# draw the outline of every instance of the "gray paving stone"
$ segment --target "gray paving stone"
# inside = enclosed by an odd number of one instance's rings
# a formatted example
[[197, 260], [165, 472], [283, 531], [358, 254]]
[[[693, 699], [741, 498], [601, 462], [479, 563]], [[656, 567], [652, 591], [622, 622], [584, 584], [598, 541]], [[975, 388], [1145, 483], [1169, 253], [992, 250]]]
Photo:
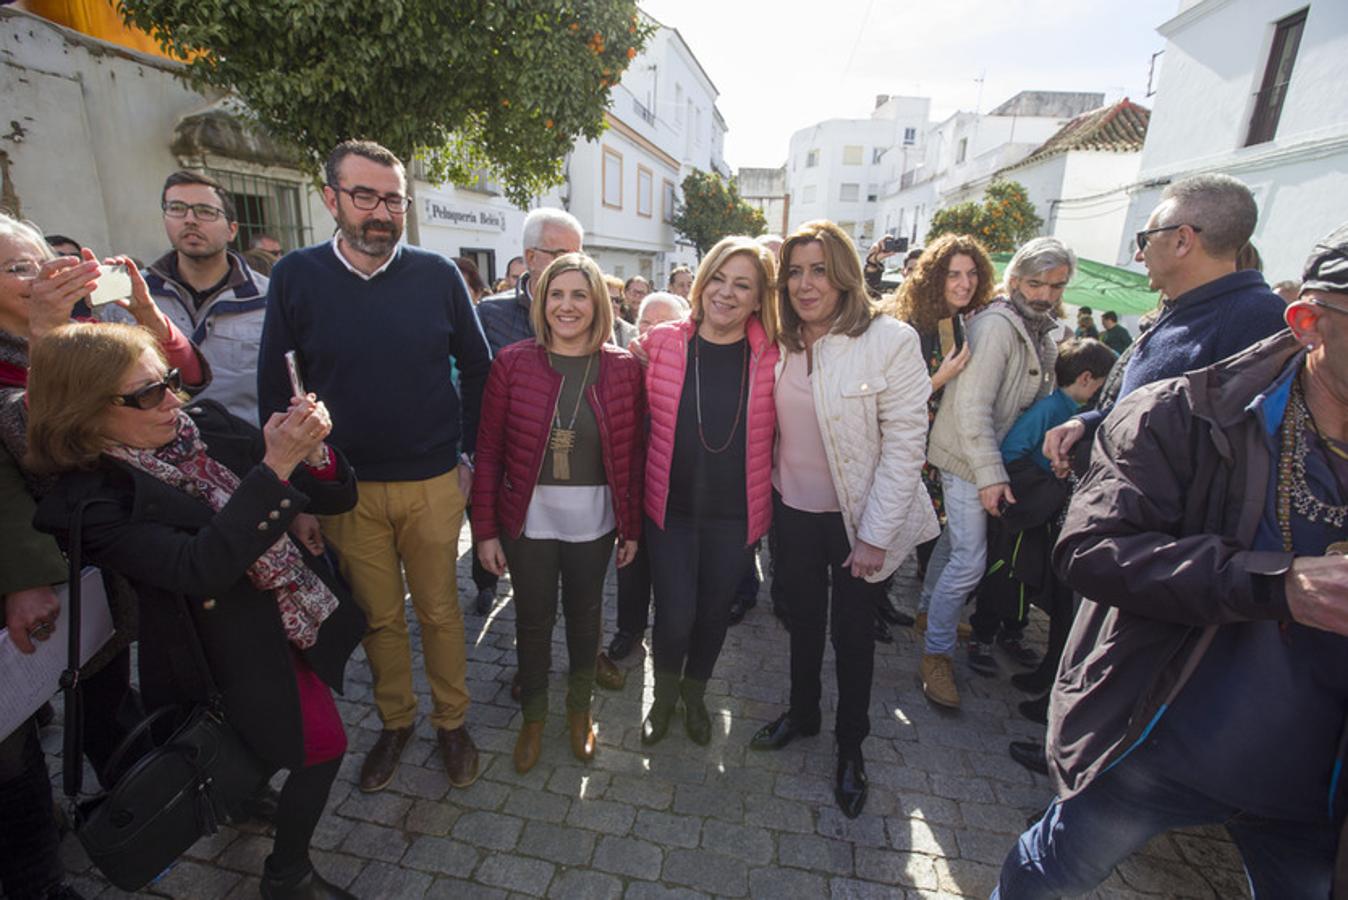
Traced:
[[731, 897], [744, 896], [747, 892], [747, 867], [743, 862], [711, 851], [674, 849], [667, 854], [661, 880], [678, 885], [684, 885], [719, 895]]
[[703, 820], [693, 816], [685, 816], [641, 809], [637, 814], [633, 829], [633, 833], [658, 845], [685, 848], [696, 848], [699, 844]]
[[752, 794], [745, 797], [745, 820], [747, 824], [783, 832], [813, 833], [815, 829], [813, 808], [804, 803], [769, 795], [756, 795]]
[[742, 822], [744, 814], [742, 798], [737, 794], [698, 785], [685, 785], [676, 786], [673, 809], [677, 813], [681, 814], [716, 818], [731, 822]]
[[413, 804], [414, 800], [386, 790], [376, 793], [357, 793], [348, 797], [337, 810], [339, 814], [355, 820], [393, 826], [399, 825], [406, 814]]
[[453, 878], [437, 878], [425, 895], [425, 900], [504, 900], [509, 896], [507, 890]]
[[818, 810], [817, 823], [817, 832], [822, 836], [844, 840], [855, 845], [882, 847], [887, 845], [884, 819], [872, 812], [870, 798], [868, 798], [867, 808], [855, 819], [846, 818], [834, 804]]
[[970, 827], [1010, 835], [1020, 835], [1025, 829], [1025, 816], [1017, 809], [1011, 809], [1000, 805], [965, 802], [961, 802], [959, 806], [964, 823]]
[[384, 826], [361, 822], [352, 829], [342, 843], [341, 851], [362, 857], [394, 864], [399, 862], [406, 851], [408, 842], [402, 832]]
[[672, 784], [647, 776], [614, 775], [604, 794], [605, 799], [617, 802], [658, 810], [669, 809], [673, 801], [674, 789]]
[[175, 897], [189, 897], [195, 900], [217, 900], [226, 896], [244, 878], [241, 874], [184, 859], [178, 862], [153, 885], [154, 890]]
[[932, 861], [937, 873], [939, 889], [951, 893], [967, 896], [987, 897], [996, 886], [1000, 872], [1000, 865], [993, 866], [970, 860], [951, 858], [937, 858]]
[[447, 835], [460, 814], [459, 810], [442, 801], [428, 801], [420, 800], [415, 802], [405, 818], [404, 825], [407, 831], [435, 835]]
[[479, 861], [479, 852], [461, 842], [442, 837], [424, 835], [415, 839], [402, 859], [401, 865], [429, 872], [437, 876], [467, 877]]
[[[830, 883], [830, 897], [834, 900], [894, 900], [898, 896], [903, 896], [905, 892], [898, 890], [892, 886], [878, 883], [846, 878], [833, 878]], [[910, 893], [906, 896], [915, 896]]]
[[779, 837], [777, 858], [780, 865], [838, 875], [851, 875], [853, 871], [853, 848], [850, 843], [824, 838], [814, 835], [784, 834]]
[[606, 835], [601, 839], [593, 859], [594, 868], [620, 875], [647, 880], [657, 880], [660, 876], [663, 863], [663, 851], [654, 844], [634, 838], [623, 838]]
[[938, 881], [932, 857], [926, 855], [868, 848], [857, 848], [855, 852], [856, 875], [862, 879], [890, 885], [932, 890], [938, 888]]
[[767, 865], [774, 857], [774, 844], [770, 833], [761, 828], [730, 824], [715, 820], [709, 820], [704, 823], [702, 838], [702, 846], [706, 849], [736, 858], [750, 865]]
[[578, 827], [620, 836], [629, 833], [636, 818], [636, 812], [631, 806], [607, 801], [582, 799], [574, 801], [567, 818], [568, 823]]
[[995, 866], [1000, 866], [1014, 846], [1016, 839], [1003, 834], [999, 834], [983, 831], [963, 829], [954, 832], [960, 858]]
[[581, 768], [573, 766], [560, 766], [555, 769], [547, 780], [546, 787], [548, 791], [570, 798], [597, 799], [603, 795], [612, 777], [611, 773], [600, 768]]
[[350, 886], [367, 865], [367, 860], [348, 854], [317, 850], [311, 850], [311, 861], [316, 870], [328, 881], [342, 887]]
[[517, 846], [518, 853], [540, 858], [566, 866], [581, 866], [589, 862], [596, 842], [596, 836], [591, 832], [577, 828], [561, 826], [543, 822], [528, 822]]
[[554, 881], [548, 891], [547, 896], [559, 900], [615, 900], [622, 897], [624, 888], [622, 881], [615, 877], [597, 872], [571, 870], [562, 873]]
[[524, 825], [523, 819], [485, 811], [472, 811], [461, 816], [455, 824], [452, 833], [454, 838], [474, 846], [492, 850], [510, 850], [515, 846]]
[[531, 896], [544, 896], [555, 872], [555, 865], [541, 860], [494, 853], [482, 863], [474, 877], [481, 882]]
[[623, 900], [706, 900], [707, 894], [686, 888], [668, 886], [650, 882], [634, 882], [629, 884]]
[[398, 900], [413, 900], [424, 897], [433, 882], [432, 875], [411, 869], [378, 862], [370, 862], [348, 889], [356, 896], [363, 898], [398, 898]]
[[826, 880], [819, 875], [797, 869], [771, 867], [753, 870], [749, 877], [749, 892], [751, 897], [774, 898], [814, 898], [826, 896]]
[[522, 789], [515, 789], [510, 791], [502, 812], [531, 821], [539, 821], [557, 823], [564, 821], [571, 806], [574, 801], [563, 795]]

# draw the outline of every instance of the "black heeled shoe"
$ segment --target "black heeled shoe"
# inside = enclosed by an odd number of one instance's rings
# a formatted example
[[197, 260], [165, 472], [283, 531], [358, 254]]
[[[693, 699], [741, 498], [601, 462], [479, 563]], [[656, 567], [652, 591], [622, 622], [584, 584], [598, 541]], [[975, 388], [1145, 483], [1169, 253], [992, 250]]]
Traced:
[[750, 748], [756, 750], [775, 750], [783, 748], [798, 736], [805, 737], [817, 735], [819, 731], [818, 723], [811, 728], [801, 727], [792, 717], [789, 711], [772, 722], [764, 726], [755, 733], [750, 743]]
[[835, 781], [835, 799], [842, 813], [849, 819], [853, 819], [860, 815], [864, 807], [867, 796], [868, 784], [864, 771], [864, 764], [860, 752], [844, 755], [840, 754]]

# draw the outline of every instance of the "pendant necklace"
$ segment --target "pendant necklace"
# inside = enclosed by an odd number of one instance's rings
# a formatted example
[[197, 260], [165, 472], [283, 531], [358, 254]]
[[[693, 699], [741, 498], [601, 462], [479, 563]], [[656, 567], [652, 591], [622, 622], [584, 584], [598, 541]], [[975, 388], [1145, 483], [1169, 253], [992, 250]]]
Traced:
[[711, 447], [705, 437], [701, 397], [700, 366], [700, 336], [695, 334], [694, 339], [695, 381], [695, 397], [699, 440], [706, 451], [713, 454], [722, 453], [729, 447], [737, 431], [743, 413], [745, 398], [745, 387], [747, 371], [747, 340], [742, 343], [741, 379], [735, 417], [725, 442], [719, 447]]
[[[588, 358], [569, 424], [563, 429], [560, 417], [560, 408], [555, 408], [548, 448], [552, 451], [552, 474], [555, 480], [566, 481], [571, 479], [570, 454], [576, 442], [575, 424], [595, 355]], [[566, 377], [563, 376], [562, 388], [559, 392], [559, 407], [561, 394], [566, 385]], [[549, 351], [550, 361], [552, 355]]]

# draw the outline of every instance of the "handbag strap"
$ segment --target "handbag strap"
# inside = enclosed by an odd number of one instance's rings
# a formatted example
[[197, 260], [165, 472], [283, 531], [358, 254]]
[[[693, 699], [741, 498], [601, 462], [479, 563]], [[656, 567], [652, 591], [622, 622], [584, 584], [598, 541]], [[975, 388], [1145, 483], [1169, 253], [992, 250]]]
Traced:
[[[110, 498], [90, 498], [80, 502], [75, 508], [69, 529], [67, 614], [68, 620], [67, 665], [59, 680], [63, 695], [64, 717], [62, 776], [64, 792], [73, 802], [82, 790], [83, 775], [83, 701], [80, 681], [81, 671], [81, 617], [82, 535], [84, 514], [89, 506], [100, 503], [117, 504]], [[188, 602], [184, 596], [182, 610], [188, 646], [207, 690], [209, 707], [223, 717], [223, 697], [214, 679], [203, 649]], [[153, 712], [132, 734], [143, 732], [146, 723], [161, 717]]]

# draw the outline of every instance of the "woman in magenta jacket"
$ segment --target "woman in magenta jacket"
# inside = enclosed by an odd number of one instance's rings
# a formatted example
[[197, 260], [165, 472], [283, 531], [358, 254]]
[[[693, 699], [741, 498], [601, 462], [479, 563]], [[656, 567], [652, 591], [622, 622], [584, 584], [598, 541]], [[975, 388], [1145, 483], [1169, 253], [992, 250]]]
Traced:
[[560, 579], [570, 667], [567, 702], [571, 750], [583, 762], [593, 758], [595, 739], [590, 709], [600, 637], [603, 582], [617, 536], [617, 564], [624, 567], [635, 553], [641, 522], [644, 404], [641, 367], [628, 352], [604, 343], [613, 326], [613, 311], [600, 270], [587, 256], [566, 253], [552, 262], [540, 277], [530, 315], [536, 338], [507, 345], [495, 359], [484, 392], [471, 505], [478, 557], [486, 569], [500, 576], [510, 567], [516, 612], [517, 649], [524, 723], [513, 752], [516, 771], [527, 772], [538, 762], [548, 703], [547, 685]]
[[772, 380], [778, 358], [774, 255], [751, 238], [729, 237], [719, 242], [703, 259], [692, 287], [690, 318], [654, 328], [641, 341], [649, 359], [646, 381], [651, 424], [646, 472], [646, 544], [650, 558], [656, 612], [652, 638], [655, 700], [643, 725], [642, 742], [649, 745], [663, 739], [680, 696], [684, 702], [686, 731], [697, 744], [709, 743], [712, 727], [703, 697], [726, 634], [735, 587], [750, 563], [753, 544], [766, 532], [771, 516], [771, 476], [775, 415]]

